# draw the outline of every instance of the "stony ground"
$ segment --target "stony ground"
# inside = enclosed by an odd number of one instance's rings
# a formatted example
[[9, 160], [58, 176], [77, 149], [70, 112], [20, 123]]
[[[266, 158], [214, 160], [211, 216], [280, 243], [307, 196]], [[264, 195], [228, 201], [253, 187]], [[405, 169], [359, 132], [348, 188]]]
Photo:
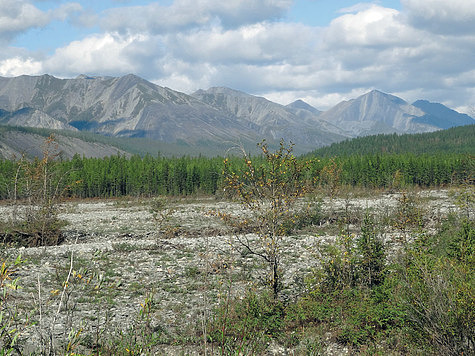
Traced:
[[[28, 351], [38, 351], [52, 338], [59, 345], [94, 345], [95, 341], [132, 330], [137, 334], [144, 325], [163, 341], [164, 346], [157, 350], [157, 354], [201, 354], [203, 349], [199, 344], [199, 336], [203, 327], [203, 318], [229, 293], [235, 296], [243, 296], [251, 281], [259, 288], [259, 261], [243, 254], [233, 235], [210, 211], [235, 212], [241, 208], [233, 203], [207, 198], [168, 200], [169, 213], [166, 222], [157, 222], [151, 213], [152, 199], [133, 199], [73, 201], [61, 205], [61, 218], [69, 222], [65, 229], [66, 241], [59, 246], [36, 248], [4, 248], [1, 255], [14, 259], [20, 254], [24, 262], [16, 272], [21, 289], [12, 292], [11, 304], [15, 304], [23, 317], [30, 315], [30, 321], [21, 338]], [[318, 263], [321, 242], [334, 240], [343, 226], [328, 219], [297, 234], [284, 238], [283, 245], [284, 286], [283, 298], [294, 298], [305, 289], [304, 278]], [[346, 214], [349, 218], [346, 228], [352, 229], [366, 208], [388, 215], [396, 208], [400, 194], [373, 193], [360, 197], [353, 195], [333, 200], [324, 199], [321, 203], [326, 216]], [[435, 219], [455, 209], [445, 190], [419, 192], [419, 196], [428, 215]], [[269, 349], [269, 354], [299, 354], [274, 344]], [[11, 215], [12, 207], [4, 203], [0, 208], [0, 216], [6, 219]], [[329, 343], [327, 352], [331, 354], [345, 353], [345, 349]], [[397, 240], [401, 232], [388, 230], [385, 235], [388, 242]], [[255, 235], [249, 234], [246, 238], [255, 239]]]

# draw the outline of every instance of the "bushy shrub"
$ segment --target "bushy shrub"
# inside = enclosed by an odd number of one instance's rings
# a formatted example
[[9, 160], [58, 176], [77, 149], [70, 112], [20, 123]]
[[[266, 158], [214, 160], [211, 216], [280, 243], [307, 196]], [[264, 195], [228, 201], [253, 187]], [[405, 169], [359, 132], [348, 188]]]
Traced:
[[258, 354], [265, 349], [269, 340], [273, 337], [277, 336], [281, 333], [284, 326], [284, 321], [285, 309], [283, 303], [274, 299], [272, 294], [265, 292], [259, 294], [255, 291], [249, 289], [243, 299], [228, 299], [219, 305], [209, 326], [209, 341], [218, 345], [222, 354]]
[[[464, 220], [460, 226], [454, 225], [449, 229], [445, 228], [438, 234], [432, 237], [419, 238], [414, 244], [409, 246], [398, 271], [399, 281], [399, 287], [395, 295], [404, 307], [408, 327], [411, 337], [416, 341], [427, 346], [434, 353], [446, 355], [472, 354], [475, 350], [475, 308], [475, 282], [473, 257], [475, 232], [474, 223]], [[439, 244], [448, 245], [448, 249], [437, 248]]]
[[359, 234], [346, 234], [339, 237], [336, 242], [328, 244], [324, 248], [320, 266], [308, 280], [310, 293], [289, 309], [287, 318], [301, 324], [316, 323], [326, 323], [333, 329], [337, 341], [357, 347], [369, 344], [387, 336], [401, 325], [402, 319], [401, 310], [398, 304], [392, 301], [391, 295], [394, 285], [389, 273], [386, 256], [387, 252], [374, 216], [366, 211]]

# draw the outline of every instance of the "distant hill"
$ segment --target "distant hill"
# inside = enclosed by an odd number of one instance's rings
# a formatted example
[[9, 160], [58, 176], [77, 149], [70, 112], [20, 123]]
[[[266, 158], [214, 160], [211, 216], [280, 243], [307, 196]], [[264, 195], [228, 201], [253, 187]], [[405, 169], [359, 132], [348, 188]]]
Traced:
[[18, 159], [24, 155], [28, 158], [39, 157], [43, 156], [42, 149], [45, 140], [50, 134], [54, 134], [58, 146], [58, 150], [63, 158], [68, 159], [79, 153], [79, 156], [100, 158], [117, 154], [130, 155], [130, 153], [112, 144], [105, 142], [108, 140], [95, 140], [92, 138], [86, 139], [79, 137], [81, 134], [76, 135], [71, 131], [65, 131], [34, 128], [18, 127], [0, 126], [0, 159]]
[[469, 126], [456, 127], [429, 133], [411, 134], [405, 134], [401, 135], [393, 134], [383, 134], [351, 139], [312, 151], [308, 156], [318, 156], [322, 157], [341, 156], [373, 154], [384, 153], [398, 154], [407, 153], [419, 154], [432, 153], [461, 153], [475, 155], [475, 125], [467, 125]]
[[441, 128], [445, 129], [458, 126], [468, 125], [475, 124], [475, 120], [471, 117], [465, 114], [459, 113], [439, 103], [432, 103], [428, 101], [424, 100], [419, 100], [411, 104], [417, 107], [424, 111], [425, 115], [422, 116], [415, 119], [416, 122], [423, 123], [431, 123], [436, 125]]
[[[182, 141], [171, 143], [145, 138], [137, 138], [105, 136], [85, 131], [54, 130], [42, 128], [22, 127], [4, 126], [0, 125], [0, 159], [10, 159], [14, 157], [19, 158], [24, 154], [28, 157], [38, 157], [42, 155], [41, 147], [44, 141], [50, 134], [54, 134], [58, 142], [62, 157], [67, 159], [77, 154], [87, 157], [104, 157], [118, 154], [143, 156], [147, 154], [154, 156], [160, 155], [166, 157], [197, 156], [201, 155], [210, 157], [223, 156], [228, 152], [238, 154], [237, 150], [232, 149], [238, 146], [238, 142], [229, 142], [219, 143], [202, 140], [192, 144]], [[247, 152], [258, 153], [256, 142], [243, 144]], [[269, 141], [269, 146], [274, 149], [278, 146], [278, 142]], [[297, 149], [296, 153], [303, 153]]]

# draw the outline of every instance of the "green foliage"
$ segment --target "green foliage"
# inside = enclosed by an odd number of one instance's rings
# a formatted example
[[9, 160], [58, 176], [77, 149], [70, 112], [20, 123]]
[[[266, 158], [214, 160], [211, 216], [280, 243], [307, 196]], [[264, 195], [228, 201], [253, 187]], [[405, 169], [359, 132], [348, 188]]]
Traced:
[[229, 299], [220, 304], [214, 313], [214, 317], [209, 327], [209, 342], [217, 344], [220, 348], [221, 354], [229, 355], [248, 354], [259, 354], [265, 350], [267, 342], [273, 337], [277, 336], [283, 331], [285, 310], [283, 303], [274, 299], [272, 295], [266, 292], [259, 294], [249, 289], [243, 299]]
[[318, 149], [307, 155], [310, 156], [327, 157], [340, 156], [363, 155], [392, 154], [405, 154], [409, 153], [417, 155], [430, 153], [431, 154], [450, 153], [475, 154], [475, 150], [473, 144], [473, 138], [475, 135], [475, 125], [467, 125], [429, 133], [397, 135], [399, 134], [382, 134], [351, 139]]
[[[452, 215], [435, 235], [418, 234], [413, 242], [405, 244], [400, 257], [388, 265], [385, 246], [380, 236], [375, 218], [366, 212], [359, 235], [344, 235], [333, 244], [326, 245], [320, 266], [309, 279], [309, 293], [288, 309], [287, 319], [300, 324], [323, 323], [333, 328], [336, 338], [340, 342], [360, 348], [394, 338], [397, 343], [394, 347], [404, 354], [416, 345], [420, 352], [448, 355], [470, 354], [474, 352], [475, 311], [475, 279], [474, 274], [475, 223], [465, 217]], [[411, 210], [405, 209], [405, 216], [412, 216]]]
[[331, 243], [324, 246], [320, 267], [313, 274], [308, 281], [310, 293], [302, 298], [291, 310], [288, 316], [301, 323], [324, 323], [335, 329], [335, 335], [339, 342], [357, 347], [370, 344], [378, 340], [386, 338], [402, 325], [402, 314], [400, 306], [391, 299], [392, 290], [394, 283], [390, 276], [387, 264], [387, 255], [386, 246], [383, 242], [374, 216], [366, 211], [359, 234], [354, 234], [340, 236], [335, 243]]
[[[56, 168], [70, 196], [82, 198], [102, 197], [174, 195], [190, 195], [197, 194], [220, 195], [224, 186], [225, 176], [222, 172], [222, 158], [191, 157], [171, 158], [146, 156], [142, 157], [136, 156], [128, 157], [119, 155], [102, 158], [86, 158], [76, 155], [70, 160], [56, 160]], [[475, 170], [475, 162], [470, 155], [458, 154], [435, 154], [418, 156], [410, 154], [378, 154], [365, 156], [353, 155], [344, 157], [315, 159], [308, 162], [308, 171], [300, 177], [301, 183], [308, 186], [310, 181], [320, 185], [333, 197], [339, 190], [342, 185], [370, 187], [384, 187], [398, 189], [417, 185], [425, 187], [462, 184], [472, 181]], [[0, 159], [0, 199], [13, 199], [15, 192], [14, 182], [17, 171], [15, 162]], [[239, 171], [246, 168], [246, 164], [238, 157], [228, 157], [228, 168], [232, 171]], [[261, 156], [249, 157], [253, 163], [258, 165], [265, 162]], [[295, 159], [300, 164], [307, 164], [306, 157]], [[22, 197], [21, 190], [18, 197]]]
[[372, 288], [381, 285], [384, 281], [386, 266], [386, 247], [377, 229], [375, 218], [367, 211], [362, 222], [360, 234], [356, 235], [351, 234], [339, 236], [334, 243], [323, 245], [323, 253], [321, 267], [316, 270], [311, 282], [318, 287], [318, 289], [325, 293], [331, 293], [355, 287], [361, 287]]
[[18, 269], [24, 262], [19, 254], [14, 262], [2, 258], [0, 270], [0, 351], [2, 355], [10, 355], [18, 353], [21, 354], [21, 350], [18, 345], [18, 340], [22, 333], [25, 332], [28, 327], [31, 326], [29, 322], [24, 322], [17, 308], [11, 303], [11, 299], [14, 298], [13, 292], [22, 287], [19, 284], [19, 277], [15, 278], [15, 275]]
[[[474, 265], [475, 227], [474, 223], [464, 220], [460, 225], [451, 223], [439, 233], [432, 237], [424, 237], [417, 239], [413, 245], [408, 246], [405, 258], [398, 271], [399, 281], [399, 287], [395, 295], [404, 308], [411, 337], [417, 342], [425, 344], [432, 350], [440, 354], [449, 355], [472, 354], [475, 349], [475, 315], [474, 311], [475, 299], [475, 278], [473, 272]], [[439, 248], [441, 244], [449, 249]]]
[[224, 221], [242, 221], [245, 226], [250, 224], [257, 227], [258, 240], [254, 242], [236, 235], [236, 241], [250, 254], [260, 257], [268, 265], [267, 280], [276, 298], [281, 288], [281, 276], [280, 263], [282, 251], [282, 238], [291, 232], [293, 226], [287, 222], [294, 223], [295, 216], [300, 215], [294, 211], [296, 201], [305, 193], [304, 174], [307, 166], [304, 162], [300, 162], [292, 155], [293, 145], [286, 146], [282, 140], [279, 149], [274, 152], [270, 152], [265, 142], [259, 143], [263, 156], [263, 162], [257, 164], [252, 162], [251, 158], [243, 151], [244, 167], [240, 170], [235, 170], [230, 167], [228, 158], [224, 162], [224, 183], [229, 195], [238, 200], [241, 204], [250, 214], [250, 222], [245, 218], [224, 216]]
[[375, 218], [366, 211], [361, 229], [361, 233], [356, 242], [356, 248], [358, 255], [357, 263], [359, 282], [363, 285], [370, 288], [380, 285], [384, 282], [384, 278], [386, 261], [386, 248], [382, 239], [377, 230]]

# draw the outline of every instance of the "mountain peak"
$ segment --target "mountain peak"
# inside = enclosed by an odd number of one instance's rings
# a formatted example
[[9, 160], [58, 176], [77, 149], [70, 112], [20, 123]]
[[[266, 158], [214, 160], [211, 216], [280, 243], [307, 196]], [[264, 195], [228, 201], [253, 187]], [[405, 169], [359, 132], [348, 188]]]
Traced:
[[222, 94], [235, 96], [244, 97], [249, 97], [253, 95], [251, 95], [242, 91], [241, 91], [227, 87], [218, 86], [216, 87], [212, 87], [206, 90], [202, 90], [198, 91], [202, 94]]
[[86, 75], [87, 74], [82, 74], [78, 75], [75, 79], [96, 79], [95, 77]]
[[313, 113], [319, 113], [320, 111], [314, 107], [304, 101], [300, 99], [299, 99], [285, 106], [292, 109], [298, 109], [305, 110], [309, 111]]
[[346, 129], [349, 135], [358, 136], [362, 136], [381, 133], [390, 133], [394, 132], [403, 133], [411, 133], [427, 131], [432, 131], [438, 128], [428, 123], [422, 123], [414, 122], [413, 118], [425, 114], [422, 110], [409, 104], [399, 97], [376, 90], [371, 91], [362, 95], [355, 99], [341, 103], [321, 115], [320, 117], [335, 124], [343, 129]]
[[399, 105], [403, 105], [407, 104], [407, 102], [400, 98], [391, 94], [388, 94], [378, 90], [374, 89], [367, 93], [362, 95], [356, 99], [354, 100], [361, 100], [368, 99], [368, 98], [372, 100], [388, 100], [395, 104]]
[[132, 74], [128, 74], [118, 78], [118, 82], [135, 83], [135, 84], [142, 83], [151, 83], [146, 80], [136, 75]]

